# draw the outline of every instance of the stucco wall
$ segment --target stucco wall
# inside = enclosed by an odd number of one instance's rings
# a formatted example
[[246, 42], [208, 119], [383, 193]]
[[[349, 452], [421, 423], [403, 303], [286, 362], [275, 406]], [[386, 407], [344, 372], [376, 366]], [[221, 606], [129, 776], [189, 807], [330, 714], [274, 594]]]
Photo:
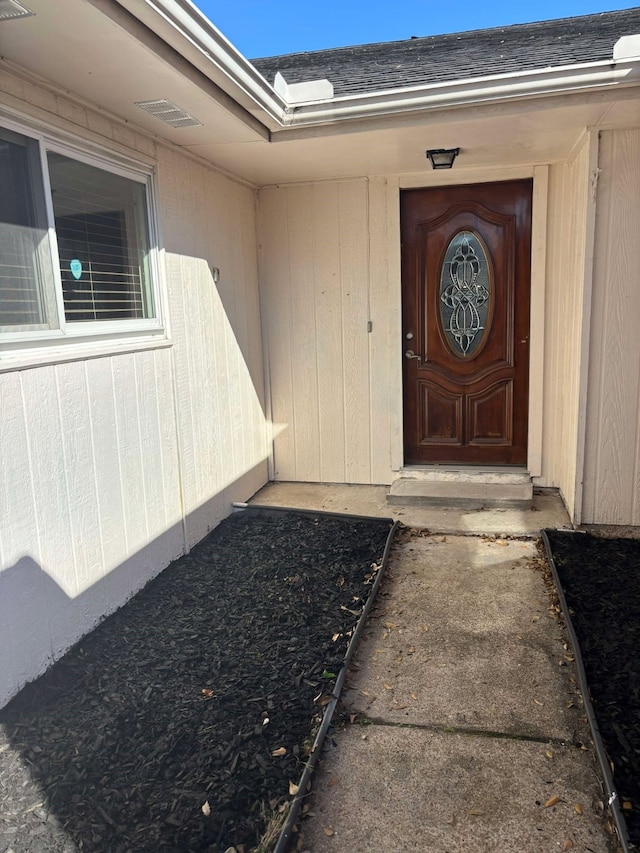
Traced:
[[640, 317], [640, 283], [636, 257], [640, 240], [640, 129], [605, 131], [601, 134], [597, 199], [591, 343], [589, 359], [590, 378], [587, 401], [586, 442], [583, 520], [587, 523], [640, 525], [640, 337], [638, 333], [638, 321]]
[[[59, 94], [4, 72], [0, 73], [0, 103], [121, 151], [139, 152], [156, 163], [171, 346], [0, 372], [0, 706], [109, 612], [115, 609], [229, 512], [231, 501], [249, 498], [267, 479], [262, 353], [257, 282], [254, 191]], [[210, 267], [220, 268], [220, 281], [215, 284]]]

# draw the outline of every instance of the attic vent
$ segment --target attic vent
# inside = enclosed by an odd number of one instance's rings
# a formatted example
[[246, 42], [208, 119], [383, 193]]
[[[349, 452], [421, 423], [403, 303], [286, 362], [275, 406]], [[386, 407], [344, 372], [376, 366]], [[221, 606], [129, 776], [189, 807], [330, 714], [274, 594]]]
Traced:
[[179, 127], [202, 126], [201, 122], [173, 103], [165, 99], [159, 99], [140, 102], [136, 102], [139, 107], [173, 127]]
[[22, 18], [35, 15], [36, 13], [16, 0], [0, 0], [0, 21]]

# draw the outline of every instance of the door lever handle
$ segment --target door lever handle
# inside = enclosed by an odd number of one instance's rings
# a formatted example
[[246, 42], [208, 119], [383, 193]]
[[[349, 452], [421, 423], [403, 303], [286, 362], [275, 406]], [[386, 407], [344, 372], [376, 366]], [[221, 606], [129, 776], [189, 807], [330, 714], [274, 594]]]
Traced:
[[405, 357], [408, 359], [416, 359], [421, 362], [421, 357], [412, 350], [408, 349], [405, 353]]

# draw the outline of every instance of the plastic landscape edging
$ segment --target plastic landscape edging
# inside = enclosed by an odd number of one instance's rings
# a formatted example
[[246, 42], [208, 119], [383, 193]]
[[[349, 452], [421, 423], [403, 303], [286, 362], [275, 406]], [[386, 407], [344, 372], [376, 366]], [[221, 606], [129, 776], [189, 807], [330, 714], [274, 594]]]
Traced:
[[[561, 607], [574, 652], [579, 686], [583, 697], [584, 705], [599, 763], [602, 771], [608, 806], [611, 811], [623, 853], [632, 853], [636, 846], [631, 847], [625, 818], [620, 805], [620, 800], [614, 782], [608, 758], [591, 698], [589, 685], [579, 642], [573, 623], [560, 578], [553, 557], [551, 545], [545, 528], [542, 532], [542, 538]], [[584, 535], [578, 532], [549, 530], [552, 532], [560, 532], [570, 535]]]
[[235, 508], [257, 515], [280, 514], [301, 514], [313, 516], [333, 517], [339, 519], [364, 520], [380, 522], [387, 522], [392, 525], [388, 534], [381, 562], [369, 595], [357, 622], [356, 627], [348, 645], [341, 668], [332, 691], [330, 700], [326, 707], [308, 759], [297, 787], [297, 791], [290, 803], [285, 822], [272, 853], [286, 853], [293, 836], [294, 828], [304, 800], [310, 793], [311, 779], [321, 753], [324, 740], [328, 731], [345, 682], [349, 665], [353, 657], [385, 572], [394, 537], [400, 522], [387, 517], [365, 516], [330, 512], [247, 504]]

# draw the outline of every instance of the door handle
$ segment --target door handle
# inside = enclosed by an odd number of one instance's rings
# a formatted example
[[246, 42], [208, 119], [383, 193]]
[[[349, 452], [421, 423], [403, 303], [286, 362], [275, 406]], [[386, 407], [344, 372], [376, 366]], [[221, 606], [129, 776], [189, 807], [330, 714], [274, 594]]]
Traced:
[[421, 362], [421, 357], [412, 350], [408, 349], [405, 353], [405, 357], [408, 359], [416, 359]]

